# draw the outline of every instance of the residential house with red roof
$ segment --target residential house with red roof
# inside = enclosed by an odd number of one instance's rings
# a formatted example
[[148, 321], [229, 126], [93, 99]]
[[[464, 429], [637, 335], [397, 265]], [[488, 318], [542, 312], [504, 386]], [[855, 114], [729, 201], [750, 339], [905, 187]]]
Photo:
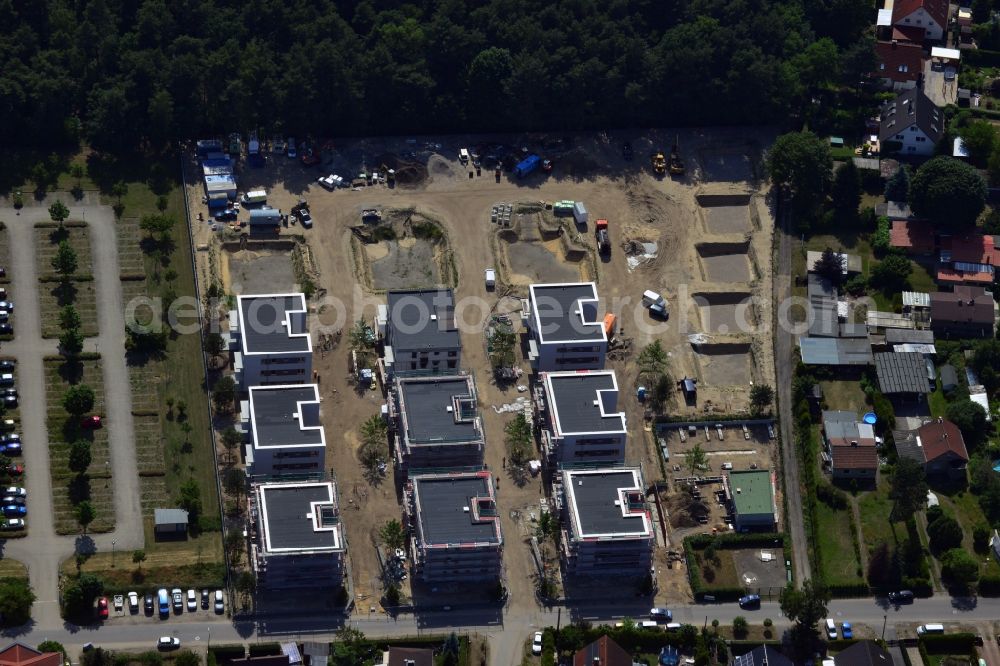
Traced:
[[875, 74], [882, 82], [885, 87], [897, 90], [907, 89], [915, 87], [922, 76], [924, 56], [924, 52], [920, 43], [902, 42], [895, 39], [891, 41], [878, 41], [875, 47], [878, 64]]
[[970, 233], [962, 235], [945, 236], [941, 238], [939, 260], [942, 265], [939, 269], [937, 277], [938, 282], [949, 284], [960, 284], [990, 286], [994, 280], [996, 266], [1000, 265], [1000, 249], [997, 245], [995, 236]]
[[856, 413], [846, 411], [824, 411], [823, 416], [823, 432], [830, 458], [830, 466], [833, 479], [837, 481], [859, 480], [873, 483], [877, 479], [878, 465], [878, 455], [873, 426], [858, 421]]
[[629, 653], [621, 647], [607, 635], [603, 635], [593, 642], [577, 651], [573, 657], [573, 666], [593, 666], [597, 664], [601, 666], [633, 666], [633, 661]]
[[901, 29], [907, 28], [923, 30], [924, 37], [922, 41], [940, 41], [943, 37], [947, 24], [949, 9], [949, 0], [895, 0], [892, 9], [892, 26]]
[[933, 253], [936, 246], [933, 228], [928, 222], [912, 220], [893, 220], [890, 232], [890, 246], [904, 250], [907, 254], [923, 254], [928, 255]]
[[916, 430], [904, 433], [895, 433], [898, 456], [910, 458], [922, 465], [928, 477], [951, 480], [959, 480], [965, 477], [969, 457], [961, 430], [953, 423], [940, 417], [935, 420], [926, 423]]
[[62, 666], [63, 660], [62, 654], [55, 652], [42, 653], [21, 643], [15, 642], [0, 651], [0, 666]]

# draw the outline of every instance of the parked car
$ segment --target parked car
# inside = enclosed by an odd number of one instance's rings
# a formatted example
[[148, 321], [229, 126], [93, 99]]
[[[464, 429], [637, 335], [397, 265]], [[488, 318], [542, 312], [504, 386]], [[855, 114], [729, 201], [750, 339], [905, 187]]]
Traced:
[[214, 215], [214, 219], [221, 222], [234, 221], [238, 218], [238, 212], [234, 209], [226, 209], [219, 212]]
[[900, 590], [902, 591], [889, 592], [888, 597], [889, 601], [897, 605], [914, 603], [914, 593], [909, 590]]
[[289, 137], [287, 147], [287, 156], [292, 159], [295, 159], [297, 156], [296, 142], [293, 137]]
[[208, 589], [201, 589], [201, 609], [208, 609], [210, 604], [210, 593]]
[[14, 330], [12, 325], [8, 323], [0, 323], [0, 335], [14, 335]]
[[672, 621], [672, 612], [668, 609], [660, 607], [655, 607], [650, 609], [649, 615], [650, 619], [655, 621], [670, 622]]
[[197, 598], [196, 593], [194, 589], [189, 589], [187, 592], [187, 608], [188, 612], [193, 612], [197, 610]]
[[217, 614], [222, 614], [224, 611], [224, 599], [222, 590], [216, 590], [214, 594], [214, 609]]
[[27, 495], [25, 488], [16, 486], [12, 486], [4, 489], [3, 492], [4, 495], [19, 497], [25, 498]]
[[173, 608], [176, 613], [181, 613], [183, 610], [183, 606], [184, 604], [182, 591], [178, 588], [174, 588], [171, 592], [172, 602]]
[[152, 594], [147, 592], [144, 599], [144, 611], [146, 615], [152, 615], [154, 608], [154, 598]]
[[26, 505], [26, 498], [18, 496], [3, 496], [0, 500], [0, 504], [7, 505], [18, 505], [22, 506]]
[[5, 322], [9, 321], [10, 316], [10, 312], [6, 310], [0, 310], [0, 322]]
[[14, 504], [4, 504], [0, 510], [6, 518], [22, 517], [26, 516], [27, 510], [24, 505]]
[[14, 386], [16, 382], [15, 377], [13, 373], [0, 373], [0, 386]]
[[19, 476], [23, 475], [24, 471], [24, 466], [19, 464], [11, 464], [3, 471], [9, 476]]
[[159, 650], [172, 650], [180, 648], [180, 639], [172, 636], [162, 636], [157, 640], [156, 647]]
[[535, 655], [541, 655], [542, 649], [543, 633], [539, 631], [534, 633], [532, 645], [532, 653]]
[[24, 519], [16, 518], [12, 518], [0, 522], [0, 530], [9, 531], [21, 530], [25, 529], [25, 523]]
[[108, 601], [107, 597], [101, 597], [98, 599], [97, 610], [99, 619], [103, 620], [108, 619], [109, 615], [109, 608]]
[[88, 429], [100, 429], [102, 426], [102, 418], [98, 415], [92, 415], [81, 418], [81, 427]]
[[304, 228], [311, 228], [313, 225], [313, 220], [310, 213], [308, 209], [301, 209], [298, 213], [299, 221]]
[[14, 309], [14, 305], [12, 301], [4, 300], [0, 300], [0, 310], [5, 310], [12, 313]]
[[21, 441], [20, 435], [17, 433], [7, 433], [0, 436], [0, 444], [20, 443]]
[[138, 613], [139, 607], [139, 600], [138, 595], [135, 591], [130, 591], [127, 596], [128, 602], [128, 606], [131, 613]]
[[744, 595], [739, 600], [739, 606], [744, 609], [754, 609], [759, 608], [761, 603], [760, 596], [756, 594]]
[[0, 454], [4, 455], [9, 456], [21, 455], [22, 451], [21, 444], [19, 443], [12, 443], [10, 444], [0, 444]]
[[848, 622], [842, 622], [841, 632], [843, 639], [852, 639], [853, 637], [852, 625]]
[[16, 367], [16, 362], [12, 360], [0, 360], [0, 371], [4, 372], [8, 372], [13, 371]]

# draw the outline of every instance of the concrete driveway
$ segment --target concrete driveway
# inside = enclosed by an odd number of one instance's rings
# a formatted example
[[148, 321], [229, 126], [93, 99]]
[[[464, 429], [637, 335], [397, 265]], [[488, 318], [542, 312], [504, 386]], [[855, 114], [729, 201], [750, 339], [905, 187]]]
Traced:
[[[14, 340], [3, 345], [3, 354], [16, 357], [27, 486], [29, 490], [29, 534], [26, 538], [2, 541], [2, 555], [25, 562], [37, 600], [32, 615], [37, 627], [61, 627], [58, 602], [58, 569], [61, 562], [76, 553], [77, 537], [56, 535], [53, 526], [53, 506], [45, 418], [46, 399], [43, 372], [43, 357], [57, 352], [57, 341], [42, 339], [34, 240], [34, 223], [48, 221], [47, 202], [33, 203], [17, 213], [11, 208], [0, 211], [0, 218], [6, 223], [11, 249], [12, 299], [16, 307]], [[144, 540], [136, 463], [130, 387], [124, 349], [124, 313], [119, 276], [115, 219], [110, 206], [71, 206], [71, 219], [84, 219], [89, 226], [97, 299], [99, 337], [85, 341], [85, 349], [102, 354], [106, 415], [115, 493], [116, 529], [110, 533], [90, 536], [96, 550], [110, 550], [112, 539], [121, 550], [142, 549]]]

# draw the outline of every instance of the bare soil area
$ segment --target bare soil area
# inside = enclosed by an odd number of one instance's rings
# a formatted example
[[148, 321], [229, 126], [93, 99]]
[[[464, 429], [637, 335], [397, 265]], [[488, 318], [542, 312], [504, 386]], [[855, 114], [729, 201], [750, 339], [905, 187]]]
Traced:
[[[762, 260], [759, 279], [750, 279], [734, 265], [713, 266], [710, 271], [732, 271], [731, 283], [757, 300], [770, 292], [771, 222], [761, 196], [748, 196], [761, 147], [745, 143], [743, 131], [682, 132], [679, 140], [690, 170], [684, 179], [654, 179], [644, 155], [673, 141], [674, 133], [576, 136], [573, 145], [555, 153], [541, 151], [557, 165], [551, 176], [537, 173], [520, 180], [506, 174], [497, 183], [490, 169], [479, 175], [457, 161], [458, 150], [487, 138], [441, 137], [432, 151], [418, 149], [400, 139], [346, 141], [322, 173], [279, 158], [263, 169], [246, 169], [236, 174], [242, 190], [267, 188], [269, 204], [286, 212], [303, 197], [309, 201], [314, 228], [282, 227], [281, 236], [304, 235], [310, 249], [322, 298], [314, 303], [314, 336], [347, 328], [360, 317], [370, 322], [386, 288], [456, 282], [456, 301], [475, 300], [496, 311], [518, 313], [517, 297], [526, 297], [528, 282], [594, 278], [605, 310], [617, 314], [621, 337], [631, 340], [630, 350], [608, 360], [607, 367], [616, 370], [630, 433], [626, 460], [643, 464], [649, 482], [659, 477], [660, 462], [634, 391], [639, 379], [634, 357], [646, 345], [658, 339], [670, 355], [670, 374], [678, 379], [686, 375], [699, 378], [699, 401], [690, 407], [676, 394], [667, 408], [670, 414], [699, 414], [723, 405], [734, 411], [745, 409], [748, 379], [773, 384], [773, 366], [766, 338], [755, 334], [728, 334], [721, 339], [758, 350], [751, 368], [750, 354], [701, 358], [687, 337], [692, 332], [674, 320], [652, 321], [640, 302], [644, 288], [658, 290], [667, 298], [671, 312], [697, 309], [689, 294], [710, 290], [696, 245], [703, 242], [747, 240]], [[379, 412], [384, 399], [379, 391], [357, 390], [350, 376], [347, 341], [315, 355], [314, 366], [319, 374], [330, 466], [339, 485], [349, 545], [348, 554], [358, 601], [355, 613], [379, 612], [380, 587], [375, 546], [379, 526], [402, 515], [393, 476], [373, 485], [366, 480], [357, 457], [360, 423]], [[541, 478], [505, 470], [504, 426], [514, 415], [491, 409], [525, 396], [514, 386], [496, 384], [489, 373], [482, 332], [482, 312], [460, 312], [463, 368], [475, 373], [487, 444], [485, 462], [496, 476], [505, 542], [505, 578], [513, 604], [532, 604], [535, 567], [519, 515], [545, 496]], [[364, 245], [351, 229], [361, 224], [359, 210], [370, 206], [386, 210], [415, 210], [440, 224], [448, 243], [447, 275], [435, 274], [425, 248], [397, 233], [395, 251], [383, 241]], [[489, 217], [496, 202], [553, 202], [566, 199], [585, 202], [591, 222], [584, 230], [571, 225], [555, 238], [507, 239]], [[374, 166], [371, 156], [400, 156], [414, 176], [394, 187], [378, 186], [327, 192], [314, 182], [323, 173], [350, 174]], [[747, 197], [739, 212], [723, 213], [722, 231], [708, 231], [696, 196], [708, 192]], [[683, 567], [657, 550], [659, 600], [690, 598]], [[608, 219], [612, 253], [605, 259], [594, 258], [593, 221]], [[623, 248], [638, 242], [656, 243], [656, 256], [631, 265]], [[195, 244], [210, 247], [221, 240], [208, 224], [197, 224]], [[204, 211], [199, 183], [190, 180], [193, 220]], [[482, 272], [496, 266], [502, 279], [497, 291], [486, 291]], [[205, 280], [213, 272], [211, 252], [198, 252], [199, 273]], [[372, 283], [359, 276], [358, 245], [371, 265]], [[542, 150], [526, 137], [499, 137], [495, 141]], [[621, 142], [631, 140], [637, 157], [633, 163], [622, 159]], [[566, 247], [582, 247], [588, 258], [567, 262]], [[765, 222], [758, 228], [751, 223], [751, 206]], [[741, 238], [716, 236], [738, 230]], [[672, 534], [667, 548], [679, 548]], [[526, 381], [529, 366], [521, 359]], [[635, 600], [633, 589], [621, 593]]]
[[264, 293], [283, 293], [292, 289], [296, 282], [291, 259], [288, 253], [267, 251], [241, 250], [236, 252], [223, 252], [226, 275], [225, 284], [229, 293], [259, 294]]

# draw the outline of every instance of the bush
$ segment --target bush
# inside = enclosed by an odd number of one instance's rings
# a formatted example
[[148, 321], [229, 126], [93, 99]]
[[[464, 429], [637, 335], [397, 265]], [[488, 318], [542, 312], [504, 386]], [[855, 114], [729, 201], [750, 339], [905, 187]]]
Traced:
[[846, 493], [826, 482], [816, 484], [815, 490], [817, 498], [831, 508], [837, 510], [846, 510], [848, 507], [848, 501]]

